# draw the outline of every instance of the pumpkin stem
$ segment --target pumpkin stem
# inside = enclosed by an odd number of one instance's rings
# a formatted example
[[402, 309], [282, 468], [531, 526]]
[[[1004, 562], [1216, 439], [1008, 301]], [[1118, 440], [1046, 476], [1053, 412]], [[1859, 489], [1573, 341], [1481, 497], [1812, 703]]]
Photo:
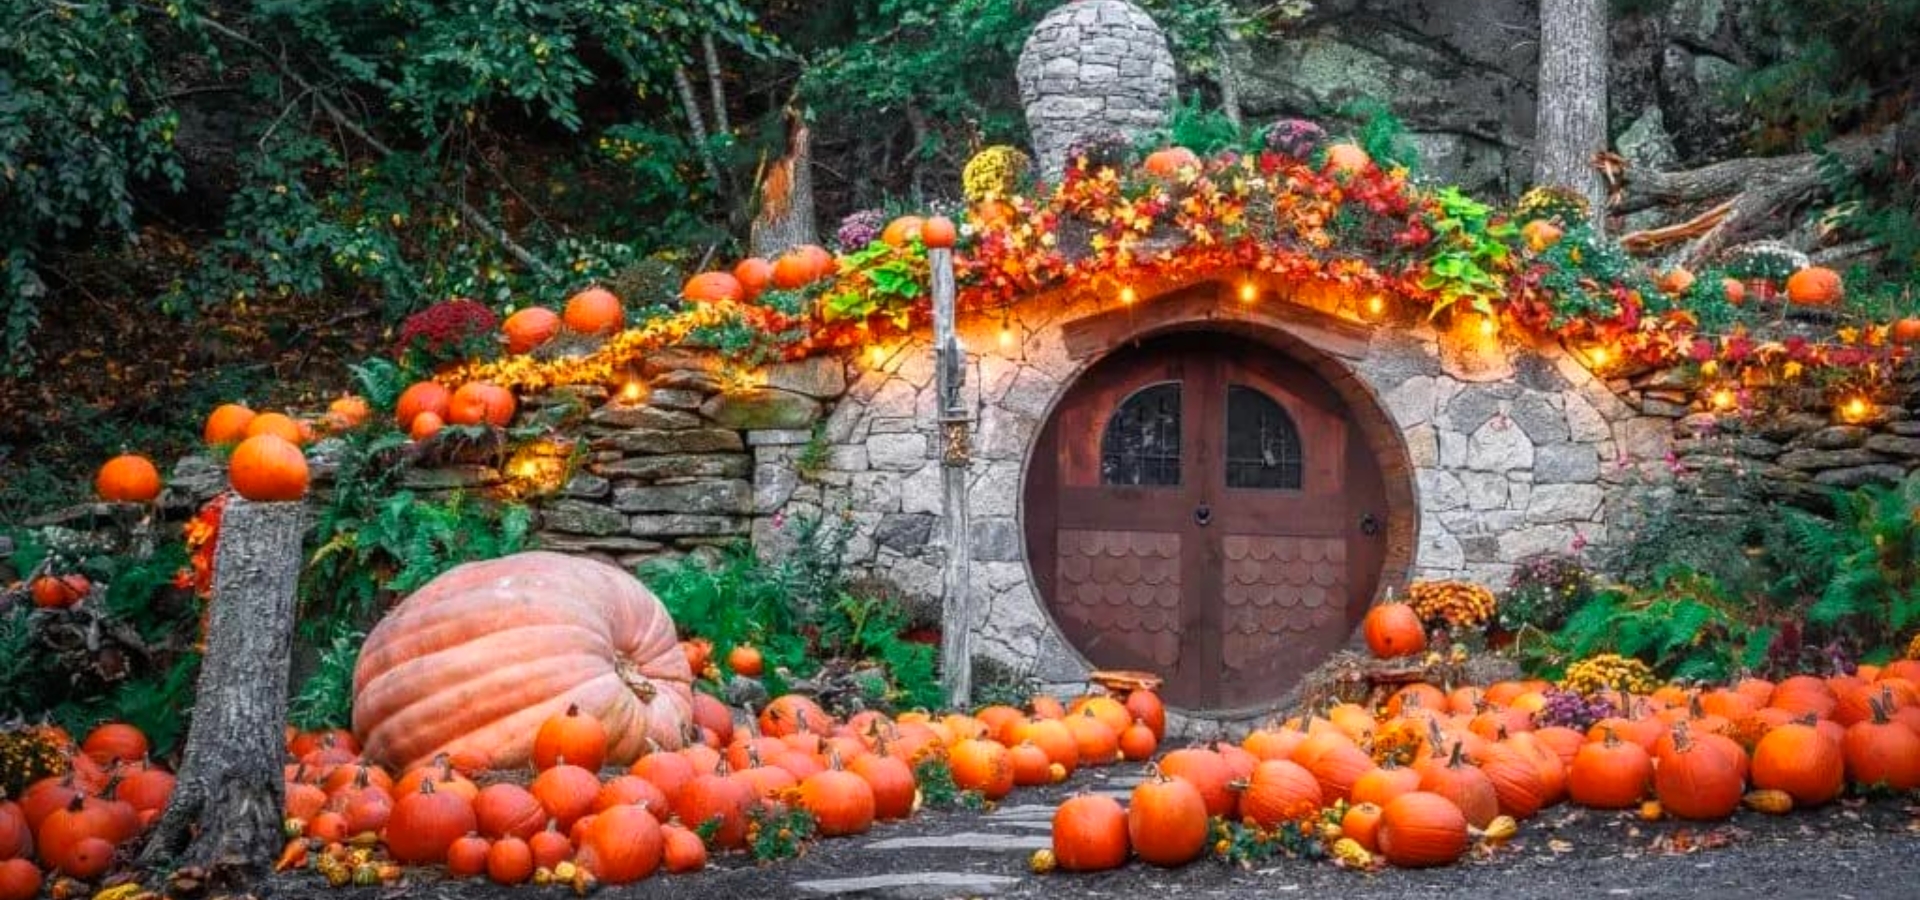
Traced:
[[579, 708], [577, 703], [570, 703], [565, 712], [566, 717], [577, 717], [579, 714]]
[[[1872, 715], [1874, 724], [1882, 725], [1891, 723], [1888, 714], [1888, 708], [1891, 703], [1890, 691], [1883, 686], [1881, 698], [1869, 697], [1867, 701]], [[1882, 699], [1883, 697], [1887, 702], [1883, 704]]]
[[1449, 768], [1457, 769], [1462, 767], [1464, 759], [1464, 741], [1455, 741], [1448, 764]]
[[1603, 742], [1606, 747], [1611, 748], [1619, 745], [1620, 741], [1615, 730], [1612, 726], [1607, 726], [1603, 725], [1601, 728], [1603, 736]]
[[1689, 714], [1692, 719], [1700, 719], [1705, 717], [1705, 712], [1700, 695], [1696, 694], [1690, 698], [1689, 705]]
[[1690, 731], [1685, 720], [1680, 720], [1674, 724], [1672, 731], [1674, 739], [1674, 746], [1675, 752], [1687, 752], [1691, 746]]
[[430, 778], [425, 778], [420, 781], [420, 793], [431, 795], [436, 793], [433, 780]]

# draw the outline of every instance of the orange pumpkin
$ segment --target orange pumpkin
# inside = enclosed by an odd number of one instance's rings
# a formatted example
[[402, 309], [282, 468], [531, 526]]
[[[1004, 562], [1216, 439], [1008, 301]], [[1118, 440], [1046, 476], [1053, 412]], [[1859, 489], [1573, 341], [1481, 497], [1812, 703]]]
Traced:
[[32, 861], [22, 858], [0, 860], [0, 900], [34, 900], [39, 894], [43, 879], [40, 869]]
[[1842, 746], [1848, 778], [1861, 786], [1882, 786], [1898, 791], [1908, 791], [1920, 786], [1920, 737], [1905, 725], [1893, 720], [1889, 711], [1894, 701], [1890, 691], [1883, 691], [1881, 696], [1870, 700], [1872, 718], [1849, 726]]
[[763, 654], [751, 645], [739, 644], [730, 649], [727, 658], [728, 666], [735, 674], [749, 678], [759, 678], [764, 672]]
[[560, 829], [557, 821], [550, 819], [544, 829], [535, 833], [527, 842], [536, 867], [551, 869], [560, 862], [572, 857], [574, 849], [571, 839]]
[[1166, 776], [1186, 780], [1198, 789], [1206, 805], [1208, 815], [1231, 818], [1236, 801], [1235, 791], [1229, 786], [1233, 776], [1224, 759], [1217, 753], [1211, 750], [1190, 747], [1173, 751], [1164, 756], [1159, 763], [1159, 771]]
[[533, 875], [535, 868], [531, 846], [524, 840], [517, 837], [506, 837], [494, 841], [489, 845], [484, 863], [486, 873], [490, 880], [503, 885], [517, 885], [525, 882]]
[[758, 257], [748, 257], [735, 265], [732, 274], [741, 286], [747, 299], [758, 297], [773, 281], [773, 266], [766, 259]]
[[1147, 173], [1157, 178], [1170, 179], [1177, 178], [1183, 169], [1199, 170], [1201, 161], [1194, 152], [1184, 147], [1174, 146], [1155, 151], [1146, 157], [1143, 166]]
[[357, 428], [364, 424], [371, 415], [371, 409], [366, 399], [357, 395], [348, 394], [330, 401], [324, 422], [331, 430], [340, 431]]
[[1378, 833], [1383, 811], [1382, 806], [1369, 802], [1360, 802], [1349, 807], [1340, 822], [1341, 836], [1352, 839], [1370, 852], [1378, 852]]
[[579, 851], [579, 863], [603, 883], [613, 885], [632, 883], [652, 875], [660, 866], [664, 853], [664, 836], [659, 822], [653, 814], [641, 806], [617, 806], [597, 815], [587, 831]]
[[918, 788], [911, 769], [905, 760], [888, 753], [883, 744], [878, 752], [857, 757], [849, 766], [849, 770], [866, 781], [874, 797], [874, 817], [881, 820], [903, 819], [911, 814]]
[[16, 803], [0, 798], [0, 860], [4, 860], [33, 855], [33, 833], [24, 813]]
[[1696, 280], [1694, 274], [1684, 267], [1677, 266], [1661, 274], [1656, 281], [1656, 286], [1665, 293], [1674, 296], [1682, 295], [1692, 288]]
[[1323, 796], [1318, 782], [1307, 769], [1289, 760], [1266, 760], [1257, 764], [1239, 799], [1239, 814], [1263, 828], [1272, 829], [1282, 822], [1299, 820], [1306, 814], [1317, 810], [1323, 805]]
[[1744, 781], [1735, 766], [1720, 752], [1693, 741], [1683, 724], [1676, 727], [1673, 743], [1658, 756], [1653, 778], [1654, 794], [1664, 812], [1683, 818], [1701, 820], [1726, 818], [1737, 808], [1743, 795]]
[[1350, 177], [1361, 174], [1371, 166], [1373, 161], [1365, 149], [1353, 143], [1338, 143], [1327, 146], [1323, 171]]
[[773, 264], [772, 283], [779, 290], [794, 290], [805, 287], [821, 279], [831, 272], [834, 264], [832, 255], [817, 245], [801, 245], [784, 252]]
[[596, 285], [576, 293], [567, 300], [562, 313], [563, 322], [568, 329], [582, 334], [595, 335], [611, 334], [625, 325], [625, 313], [620, 298], [604, 288]]
[[1204, 852], [1209, 835], [1206, 803], [1199, 790], [1186, 780], [1157, 775], [1136, 786], [1131, 793], [1127, 811], [1128, 839], [1136, 854], [1145, 862], [1164, 867], [1176, 867], [1192, 862]]
[[401, 428], [411, 428], [417, 417], [423, 413], [432, 413], [443, 421], [448, 417], [451, 393], [445, 386], [433, 381], [423, 381], [411, 385], [402, 392], [396, 403], [396, 421]]
[[949, 752], [949, 762], [954, 783], [963, 789], [980, 791], [987, 800], [997, 800], [1006, 796], [1014, 788], [1014, 775], [1012, 761], [1006, 747], [990, 740], [970, 738], [953, 745]]
[[512, 392], [505, 388], [487, 382], [473, 382], [463, 385], [453, 393], [449, 403], [449, 414], [446, 418], [449, 423], [457, 425], [477, 425], [484, 424], [496, 427], [504, 427], [509, 424], [517, 408], [517, 404]]
[[876, 801], [870, 784], [859, 776], [838, 767], [836, 758], [834, 767], [812, 774], [799, 783], [799, 805], [814, 816], [820, 833], [827, 837], [849, 836], [863, 833], [870, 829], [876, 814]]
[[628, 573], [609, 564], [556, 553], [537, 551], [456, 566], [407, 598], [380, 621], [364, 643], [354, 679], [354, 729], [368, 758], [410, 768], [443, 753], [473, 752], [500, 769], [520, 768], [530, 762], [536, 725], [572, 705], [596, 711], [610, 738], [608, 760], [626, 766], [652, 746], [680, 748], [691, 714], [691, 676], [668, 614], [651, 592]]
[[252, 437], [264, 434], [272, 434], [297, 445], [305, 442], [305, 435], [299, 423], [291, 417], [279, 412], [268, 412], [256, 415], [249, 423], [245, 431], [245, 437]]
[[211, 446], [223, 446], [235, 444], [246, 437], [246, 428], [256, 415], [251, 409], [239, 403], [227, 403], [216, 407], [206, 420], [203, 430], [203, 440]]
[[101, 499], [110, 502], [147, 503], [157, 498], [161, 489], [161, 483], [158, 471], [150, 460], [137, 454], [124, 454], [111, 459], [101, 466], [95, 478], [95, 491]]
[[1367, 614], [1363, 622], [1363, 632], [1369, 648], [1376, 657], [1391, 658], [1413, 655], [1425, 650], [1427, 643], [1425, 629], [1419, 617], [1407, 603], [1388, 603], [1373, 607]]
[[718, 271], [710, 271], [696, 274], [683, 285], [682, 299], [697, 305], [722, 302], [736, 302], [746, 299], [746, 289], [732, 273]]
[[1630, 741], [1621, 741], [1613, 731], [1606, 731], [1602, 740], [1582, 747], [1572, 758], [1572, 766], [1567, 767], [1567, 792], [1577, 804], [1603, 810], [1625, 810], [1638, 803], [1647, 791], [1647, 783], [1653, 780], [1653, 756], [1649, 756], [1646, 748]]
[[758, 724], [762, 733], [771, 737], [782, 738], [805, 731], [816, 734], [825, 734], [832, 730], [832, 720], [812, 699], [796, 694], [788, 694], [774, 699], [761, 712], [758, 718]]
[[549, 815], [539, 800], [518, 784], [504, 782], [490, 785], [480, 790], [473, 803], [478, 829], [483, 836], [496, 839], [507, 837], [530, 838], [548, 821]]
[[1894, 342], [1903, 345], [1909, 345], [1920, 343], [1920, 317], [1903, 317], [1892, 324], [1890, 331]]
[[914, 240], [920, 238], [925, 219], [918, 216], [904, 215], [891, 220], [883, 229], [879, 239], [884, 243], [895, 248], [906, 246]]
[[68, 608], [83, 599], [91, 590], [91, 581], [79, 573], [58, 576], [46, 575], [36, 577], [31, 584], [30, 590], [35, 606], [39, 608]]
[[701, 871], [707, 867], [708, 854], [704, 843], [695, 832], [676, 824], [662, 825], [663, 845], [663, 861], [666, 871], [673, 874], [682, 874]]
[[674, 804], [674, 813], [681, 823], [697, 828], [717, 819], [710, 842], [715, 847], [733, 849], [745, 846], [749, 811], [758, 801], [748, 783], [721, 772], [710, 772], [696, 777], [685, 786]]
[[1830, 306], [1838, 304], [1844, 298], [1844, 286], [1840, 274], [1830, 268], [1819, 266], [1809, 266], [1794, 273], [1788, 278], [1786, 286], [1789, 301], [1795, 304], [1817, 306]]
[[[1158, 742], [1151, 729], [1142, 722], [1136, 721], [1119, 736], [1118, 745], [1122, 757], [1129, 761], [1143, 761], [1151, 757], [1157, 748]], [[1035, 750], [1044, 758], [1044, 751]]]
[[229, 461], [229, 479], [235, 491], [248, 500], [260, 502], [283, 502], [299, 500], [306, 494], [309, 481], [309, 469], [304, 455], [298, 446], [276, 435], [263, 434], [245, 439], [234, 451]]
[[601, 786], [595, 773], [569, 763], [561, 762], [542, 771], [530, 782], [529, 791], [540, 803], [546, 814], [562, 829], [568, 829], [592, 811]]
[[1129, 852], [1128, 815], [1116, 800], [1106, 796], [1083, 794], [1067, 799], [1054, 812], [1051, 832], [1052, 848], [1057, 865], [1066, 871], [1101, 871], [1117, 868], [1124, 864]]
[[1064, 721], [1077, 749], [1077, 761], [1079, 765], [1094, 767], [1112, 764], [1118, 752], [1118, 735], [1110, 726], [1087, 709], [1081, 713], [1068, 716]]
[[1746, 297], [1746, 287], [1743, 281], [1729, 277], [1722, 277], [1721, 284], [1727, 301], [1732, 305], [1738, 306], [1744, 304]]
[[[1036, 786], [1050, 783], [1052, 763], [1045, 750], [1027, 740], [1009, 748], [1009, 759], [1013, 769], [1015, 786]], [[1143, 727], [1139, 728], [1150, 740], [1151, 736]], [[1123, 738], [1123, 753], [1125, 746]]]
[[1817, 806], [1830, 801], [1839, 795], [1844, 786], [1845, 757], [1841, 747], [1810, 725], [1794, 723], [1778, 727], [1768, 732], [1755, 746], [1752, 759], [1752, 781], [1756, 788], [1781, 790], [1792, 796], [1795, 808]]
[[487, 869], [487, 858], [491, 846], [490, 842], [476, 834], [470, 834], [457, 839], [447, 849], [446, 863], [449, 873], [457, 877], [473, 877], [484, 874]]
[[953, 220], [945, 216], [934, 216], [926, 219], [921, 227], [921, 237], [925, 246], [930, 249], [941, 249], [954, 247], [957, 239], [957, 229]]
[[1164, 704], [1154, 691], [1142, 689], [1129, 692], [1123, 704], [1126, 710], [1138, 721], [1146, 725], [1151, 730], [1156, 742], [1164, 737], [1166, 717]]
[[538, 348], [554, 338], [559, 332], [562, 324], [560, 316], [548, 308], [536, 306], [519, 310], [511, 314], [502, 324], [502, 331], [506, 338], [508, 353], [523, 354]]
[[1551, 221], [1546, 219], [1533, 219], [1522, 226], [1521, 235], [1530, 250], [1537, 253], [1545, 250], [1559, 242], [1563, 235], [1562, 229]]
[[1401, 795], [1382, 808], [1377, 833], [1378, 848], [1392, 865], [1411, 868], [1447, 865], [1457, 861], [1466, 851], [1468, 844], [1468, 822], [1461, 810], [1446, 798], [1432, 793], [1417, 791]]
[[414, 418], [408, 428], [409, 439], [417, 442], [429, 440], [438, 433], [445, 425], [443, 418], [435, 412], [429, 411], [421, 413]]
[[1459, 809], [1473, 826], [1483, 828], [1502, 812], [1499, 797], [1492, 779], [1482, 770], [1466, 763], [1463, 745], [1456, 743], [1446, 765], [1428, 766], [1422, 773], [1418, 791], [1442, 796]]
[[1384, 766], [1368, 771], [1356, 780], [1350, 793], [1350, 799], [1354, 804], [1371, 803], [1382, 807], [1397, 797], [1419, 789], [1420, 773], [1412, 769], [1398, 766]]
[[563, 714], [551, 717], [542, 723], [534, 738], [532, 757], [534, 767], [544, 770], [558, 764], [563, 759], [592, 772], [597, 772], [603, 765], [607, 753], [608, 737], [605, 727], [598, 718], [581, 714], [578, 705], [569, 705]]

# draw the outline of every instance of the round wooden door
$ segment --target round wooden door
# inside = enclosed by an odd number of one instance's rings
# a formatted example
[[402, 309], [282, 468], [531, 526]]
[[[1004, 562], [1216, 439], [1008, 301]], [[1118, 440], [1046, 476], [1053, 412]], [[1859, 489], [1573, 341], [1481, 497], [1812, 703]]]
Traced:
[[1166, 677], [1165, 700], [1184, 709], [1227, 710], [1263, 706], [1279, 699], [1308, 671], [1346, 642], [1372, 598], [1384, 561], [1385, 494], [1380, 469], [1335, 391], [1317, 375], [1258, 342], [1222, 334], [1184, 334], [1122, 348], [1093, 366], [1069, 390], [1042, 431], [1029, 464], [1025, 493], [1027, 550], [1041, 594], [1065, 637], [1098, 668], [1143, 670]]

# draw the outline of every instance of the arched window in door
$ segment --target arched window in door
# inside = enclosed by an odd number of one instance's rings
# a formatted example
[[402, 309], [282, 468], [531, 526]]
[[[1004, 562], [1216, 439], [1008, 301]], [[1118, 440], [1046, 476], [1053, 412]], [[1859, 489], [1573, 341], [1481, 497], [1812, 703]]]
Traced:
[[1181, 474], [1181, 382], [1165, 382], [1141, 388], [1124, 399], [1109, 418], [1101, 440], [1101, 484], [1107, 486], [1178, 486]]
[[1302, 487], [1302, 468], [1301, 443], [1295, 423], [1278, 402], [1256, 388], [1235, 384], [1228, 387], [1226, 418], [1226, 486], [1232, 488], [1298, 490]]

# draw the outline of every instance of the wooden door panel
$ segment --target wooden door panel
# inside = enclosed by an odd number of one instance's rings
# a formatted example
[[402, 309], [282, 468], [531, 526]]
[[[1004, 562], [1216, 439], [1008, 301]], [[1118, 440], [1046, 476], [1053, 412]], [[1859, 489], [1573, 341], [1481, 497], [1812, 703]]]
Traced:
[[1222, 540], [1225, 628], [1222, 643], [1221, 705], [1229, 707], [1247, 705], [1271, 696], [1274, 685], [1292, 684], [1317, 662], [1317, 653], [1328, 649], [1327, 640], [1342, 641], [1346, 630], [1347, 580], [1347, 541], [1341, 537], [1309, 538], [1256, 535], [1225, 535]]
[[1054, 608], [1062, 626], [1097, 666], [1143, 670], [1170, 674], [1180, 662], [1183, 543], [1180, 534], [1131, 531], [1062, 529], [1058, 532]]

